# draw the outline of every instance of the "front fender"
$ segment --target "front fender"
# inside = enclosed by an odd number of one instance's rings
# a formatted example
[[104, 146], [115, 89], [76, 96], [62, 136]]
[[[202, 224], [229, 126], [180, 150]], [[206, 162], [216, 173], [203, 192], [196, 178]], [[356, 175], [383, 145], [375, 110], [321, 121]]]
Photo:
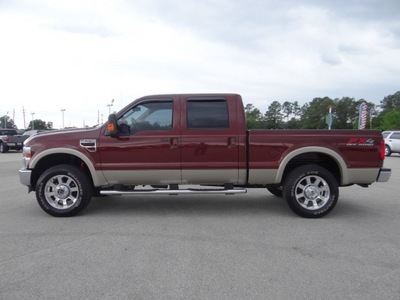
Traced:
[[96, 170], [94, 166], [94, 162], [87, 156], [83, 153], [74, 149], [68, 148], [50, 148], [52, 149], [47, 149], [35, 155], [30, 159], [29, 164], [29, 169], [34, 169], [35, 167], [41, 160], [50, 155], [60, 155], [64, 154], [71, 155], [77, 157], [83, 161], [87, 166], [92, 178], [94, 186], [99, 186], [108, 184], [104, 176], [102, 171]]

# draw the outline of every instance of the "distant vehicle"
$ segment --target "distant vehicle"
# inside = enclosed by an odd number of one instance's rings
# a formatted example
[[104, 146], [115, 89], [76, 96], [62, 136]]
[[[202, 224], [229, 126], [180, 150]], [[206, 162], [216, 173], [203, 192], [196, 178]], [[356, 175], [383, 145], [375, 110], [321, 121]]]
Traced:
[[384, 138], [385, 142], [385, 154], [386, 156], [390, 156], [393, 153], [400, 153], [400, 131], [384, 131], [382, 134]]
[[0, 129], [0, 151], [1, 153], [5, 153], [11, 150], [21, 151], [23, 147], [23, 142], [29, 137], [27, 136], [19, 135], [17, 131], [14, 129]]

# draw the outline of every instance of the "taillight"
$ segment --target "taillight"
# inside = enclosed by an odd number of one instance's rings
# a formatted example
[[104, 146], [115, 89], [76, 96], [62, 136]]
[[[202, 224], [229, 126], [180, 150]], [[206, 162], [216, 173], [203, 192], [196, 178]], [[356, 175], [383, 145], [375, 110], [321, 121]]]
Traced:
[[385, 158], [385, 141], [383, 138], [381, 141], [380, 149], [380, 153], [379, 153], [381, 160], [384, 160]]
[[8, 136], [7, 135], [4, 139], [5, 142], [9, 142], [10, 141], [10, 137]]

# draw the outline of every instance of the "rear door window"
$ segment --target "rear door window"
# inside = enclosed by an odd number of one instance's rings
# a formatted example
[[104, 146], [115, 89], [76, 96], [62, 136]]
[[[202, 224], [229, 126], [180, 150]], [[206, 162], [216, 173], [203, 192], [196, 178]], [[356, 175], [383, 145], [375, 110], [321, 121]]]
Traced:
[[227, 103], [225, 99], [221, 99], [203, 100], [199, 99], [193, 100], [189, 99], [187, 103], [187, 125], [188, 129], [229, 129], [229, 116]]

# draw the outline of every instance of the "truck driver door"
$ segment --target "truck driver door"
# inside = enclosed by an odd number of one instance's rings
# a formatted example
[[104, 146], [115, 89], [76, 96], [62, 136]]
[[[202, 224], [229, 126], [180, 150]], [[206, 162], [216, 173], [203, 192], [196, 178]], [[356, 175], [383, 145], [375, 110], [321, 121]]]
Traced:
[[174, 114], [174, 104], [179, 108], [179, 103], [173, 99], [165, 98], [160, 99], [156, 97], [143, 100], [127, 110], [123, 114], [119, 116], [117, 123], [119, 133], [117, 137], [103, 136], [100, 143], [101, 151], [101, 162], [105, 178], [111, 184], [179, 184], [181, 181], [181, 168], [179, 143], [179, 114]]

